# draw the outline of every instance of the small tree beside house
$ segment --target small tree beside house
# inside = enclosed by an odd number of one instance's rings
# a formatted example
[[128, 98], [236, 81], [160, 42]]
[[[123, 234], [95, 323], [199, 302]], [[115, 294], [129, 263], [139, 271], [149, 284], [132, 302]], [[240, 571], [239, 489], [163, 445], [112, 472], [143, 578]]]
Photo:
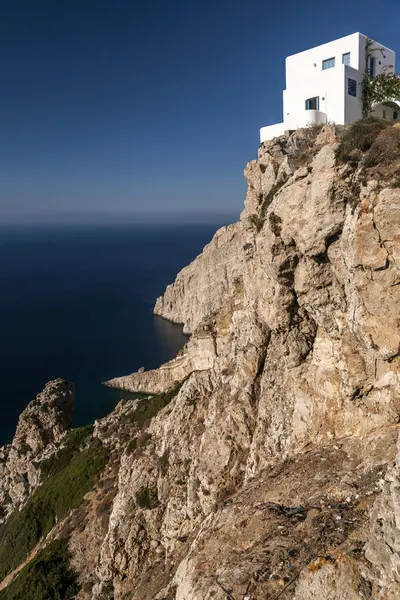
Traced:
[[387, 102], [400, 100], [400, 75], [393, 72], [391, 67], [386, 68], [383, 72], [374, 77], [371, 73], [370, 66], [370, 60], [377, 52], [384, 53], [384, 48], [373, 48], [374, 42], [369, 38], [366, 43], [365, 60], [365, 68], [362, 83], [363, 116], [368, 117], [376, 105]]

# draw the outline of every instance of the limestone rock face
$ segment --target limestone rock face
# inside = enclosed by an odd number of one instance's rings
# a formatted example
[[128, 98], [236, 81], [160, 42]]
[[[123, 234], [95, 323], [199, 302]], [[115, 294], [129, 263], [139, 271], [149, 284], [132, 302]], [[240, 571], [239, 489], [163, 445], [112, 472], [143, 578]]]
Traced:
[[[388, 187], [384, 180], [366, 182], [361, 172], [336, 162], [337, 131], [328, 125], [319, 133], [299, 131], [290, 137], [266, 143], [245, 170], [249, 189], [240, 223], [221, 229], [199, 257], [181, 272], [155, 305], [156, 314], [182, 324], [191, 337], [179, 357], [156, 370], [115, 379], [109, 384], [131, 390], [162, 392], [178, 381], [186, 380], [175, 400], [150, 423], [148, 445], [134, 458], [122, 456], [118, 487], [98, 569], [99, 582], [112, 579], [120, 596], [132, 589], [134, 599], [222, 600], [226, 595], [217, 579], [239, 599], [251, 580], [252, 598], [263, 598], [279, 591], [295, 577], [284, 597], [306, 600], [328, 598], [335, 600], [377, 597], [388, 584], [383, 574], [371, 597], [373, 567], [386, 573], [388, 561], [394, 574], [396, 565], [378, 551], [364, 553], [375, 499], [383, 496], [379, 482], [395, 459], [400, 405], [400, 293], [398, 264], [400, 189]], [[298, 508], [302, 516], [289, 531], [287, 522], [277, 522], [273, 504]], [[142, 489], [151, 490], [158, 501], [149, 510], [132, 500]], [[387, 504], [394, 489], [387, 482]], [[298, 544], [311, 544], [305, 555]], [[281, 484], [270, 472], [278, 468]], [[301, 480], [294, 476], [299, 467]]]
[[[201, 255], [191, 264], [183, 269], [173, 285], [168, 286], [163, 296], [157, 299], [154, 312], [171, 321], [184, 324], [184, 331], [191, 334], [205, 318], [220, 309], [222, 305], [232, 294], [242, 275], [244, 259], [242, 248], [246, 241], [247, 236], [242, 223], [239, 222], [222, 228], [217, 231], [212, 240], [204, 249]], [[187, 302], [189, 294], [192, 302]]]
[[379, 598], [385, 598], [392, 599], [400, 597], [400, 453], [398, 452], [395, 462], [379, 482], [382, 492], [376, 500], [371, 517], [371, 528], [366, 547], [365, 557], [373, 565], [372, 574], [372, 580]]
[[[400, 191], [383, 177], [376, 181], [361, 167], [337, 163], [338, 129], [329, 125], [320, 130], [305, 130], [263, 144], [245, 172], [250, 187], [239, 223], [220, 229], [198, 257], [182, 271], [155, 305], [155, 313], [182, 325], [191, 338], [176, 358], [158, 369], [113, 379], [107, 384], [124, 389], [159, 394], [175, 388], [177, 394], [167, 402], [162, 396], [137, 404], [133, 401], [121, 402], [111, 414], [95, 423], [94, 436], [106, 441], [112, 452], [111, 490], [106, 484], [104, 494], [112, 494], [102, 534], [94, 518], [72, 534], [73, 556], [83, 585], [79, 600], [242, 600], [276, 599], [287, 600], [393, 600], [400, 597], [398, 560], [400, 511], [398, 442], [400, 426], [400, 324], [399, 235]], [[93, 545], [89, 567], [87, 544]]]
[[65, 434], [71, 426], [73, 414], [74, 398], [74, 385], [62, 379], [57, 379], [46, 384], [44, 390], [32, 401], [20, 415], [15, 435], [11, 444], [0, 449], [0, 502], [3, 508], [2, 518], [16, 508], [20, 508], [34, 489], [38, 486], [40, 479], [40, 462], [57, 449]]

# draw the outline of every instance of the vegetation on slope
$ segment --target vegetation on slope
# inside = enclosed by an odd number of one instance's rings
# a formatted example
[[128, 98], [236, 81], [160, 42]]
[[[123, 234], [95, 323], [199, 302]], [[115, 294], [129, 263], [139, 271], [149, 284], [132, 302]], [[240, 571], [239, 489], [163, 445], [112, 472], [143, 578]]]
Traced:
[[125, 416], [125, 421], [136, 425], [140, 428], [146, 428], [152, 419], [164, 408], [169, 404], [178, 393], [184, 383], [182, 382], [174, 388], [164, 393], [149, 397], [137, 403], [134, 409]]
[[50, 457], [41, 463], [41, 470], [42, 476], [46, 478], [57, 474], [58, 473], [69, 464], [73, 457], [86, 443], [90, 442], [91, 435], [93, 430], [93, 426], [91, 426], [77, 428], [70, 431], [66, 437], [62, 448]]
[[380, 165], [382, 166], [391, 164], [400, 159], [400, 127], [396, 126], [394, 127], [390, 127], [380, 132], [380, 133], [373, 143], [366, 156], [363, 162], [365, 167], [372, 167]]
[[386, 129], [392, 123], [373, 117], [369, 117], [353, 123], [345, 129], [336, 152], [336, 157], [340, 162], [359, 161], [364, 153], [369, 150], [382, 130]]
[[358, 180], [365, 183], [372, 179], [379, 181], [384, 180], [387, 186], [394, 188], [400, 187], [400, 127], [397, 123], [371, 117], [353, 123], [344, 129], [336, 153], [337, 161], [344, 163], [351, 163], [358, 168]]
[[60, 519], [64, 518], [70, 510], [80, 506], [85, 495], [92, 487], [95, 476], [104, 468], [107, 458], [107, 452], [98, 440], [92, 440], [87, 448], [79, 450], [83, 441], [88, 435], [88, 429], [83, 430], [76, 430], [71, 433], [65, 448], [47, 463], [45, 467], [47, 478], [44, 482], [35, 492], [21, 511], [15, 511], [5, 523], [0, 526], [0, 580], [17, 567], [26, 557], [42, 537], [46, 535]]
[[79, 590], [75, 575], [71, 570], [69, 566], [69, 555], [67, 541], [58, 540], [53, 542], [43, 550], [31, 561], [27, 564], [9, 586], [0, 592], [0, 600], [71, 600], [75, 597]]
[[[92, 426], [73, 430], [68, 434], [61, 449], [41, 464], [42, 484], [34, 493], [21, 511], [15, 511], [4, 524], [0, 526], [0, 581], [21, 564], [41, 539], [49, 533], [56, 523], [65, 517], [69, 511], [80, 506], [86, 493], [92, 489], [94, 479], [105, 466], [107, 459], [107, 453], [100, 440], [91, 438]], [[60, 546], [54, 554], [54, 560], [49, 561], [47, 550], [41, 551], [37, 558], [30, 562], [13, 583], [0, 596], [0, 600], [8, 598], [25, 598], [16, 583], [24, 588], [25, 582], [37, 576], [43, 579], [43, 587], [34, 598], [69, 598], [68, 595], [58, 596], [57, 585], [62, 589], [66, 567], [65, 550]], [[153, 417], [169, 404], [179, 391], [182, 384], [167, 392], [150, 397], [140, 401], [123, 419], [127, 423], [135, 425], [139, 430], [145, 430]], [[138, 503], [152, 509], [157, 502], [154, 494], [144, 489]], [[143, 432], [139, 436], [140, 440], [147, 435]], [[133, 441], [136, 449], [138, 442], [135, 437]], [[49, 590], [46, 596], [44, 591], [47, 585]], [[8, 589], [11, 595], [4, 595]], [[47, 549], [53, 548], [52, 543]]]

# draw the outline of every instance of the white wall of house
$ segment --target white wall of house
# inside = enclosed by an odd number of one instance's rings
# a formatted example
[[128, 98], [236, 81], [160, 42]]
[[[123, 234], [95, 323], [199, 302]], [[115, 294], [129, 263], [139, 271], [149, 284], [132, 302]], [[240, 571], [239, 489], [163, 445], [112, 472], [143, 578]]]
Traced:
[[285, 125], [285, 123], [281, 123], [270, 126], [265, 127], [260, 129], [260, 134], [261, 142], [267, 140], [283, 135], [286, 130]]
[[[374, 54], [376, 70], [374, 74], [378, 74], [386, 70], [390, 71], [394, 71], [395, 67], [396, 53], [378, 42], [374, 41], [372, 46], [372, 50], [375, 50]], [[355, 34], [359, 36], [359, 41], [360, 51], [359, 49], [360, 58], [359, 71], [360, 69], [363, 73], [365, 69], [365, 52], [367, 36], [360, 34]], [[382, 53], [380, 49], [383, 49]]]
[[[344, 124], [350, 123], [362, 118], [363, 114], [362, 95], [362, 82], [364, 70], [358, 70], [355, 68], [349, 66], [345, 66], [343, 75], [344, 79], [343, 95], [344, 101], [344, 117], [343, 121], [336, 121], [337, 123]], [[349, 93], [349, 81], [355, 81], [356, 85], [355, 90], [356, 96], [350, 95]]]
[[318, 98], [318, 110], [326, 115], [329, 120], [340, 123], [344, 122], [344, 104], [343, 100], [344, 90], [344, 71], [341, 64], [339, 68], [333, 68], [328, 71], [320, 71], [321, 67], [302, 79], [298, 79], [296, 83], [293, 80], [286, 90], [284, 109], [284, 120], [288, 125], [287, 129], [295, 129], [302, 125], [307, 120], [306, 99]]
[[[342, 55], [350, 52], [350, 63], [358, 69], [359, 61], [359, 34], [354, 34], [288, 57], [286, 61], [286, 89], [284, 111], [284, 118], [292, 126], [287, 129], [296, 129], [296, 121], [304, 122], [305, 117], [305, 103], [307, 99], [317, 97], [320, 111], [325, 113], [327, 120], [339, 123], [344, 123], [345, 116], [344, 95], [344, 67], [342, 63]], [[323, 60], [334, 59], [334, 67], [323, 70]]]
[[[272, 126], [263, 127], [260, 132], [261, 142], [282, 134], [286, 130], [293, 130], [314, 123], [334, 122], [340, 124], [347, 124], [362, 117], [362, 94], [361, 83], [365, 67], [365, 52], [367, 37], [358, 32], [286, 58], [286, 89], [283, 93], [283, 122]], [[374, 75], [378, 74], [387, 68], [395, 66], [395, 53], [375, 41], [373, 47], [384, 50], [374, 52]]]

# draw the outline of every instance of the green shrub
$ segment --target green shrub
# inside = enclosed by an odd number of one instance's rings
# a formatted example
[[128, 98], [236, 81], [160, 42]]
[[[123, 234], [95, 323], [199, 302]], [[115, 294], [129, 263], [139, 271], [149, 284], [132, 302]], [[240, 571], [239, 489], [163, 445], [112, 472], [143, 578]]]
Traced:
[[159, 503], [158, 498], [157, 489], [153, 488], [146, 487], [141, 489], [137, 492], [135, 496], [137, 505], [141, 508], [146, 509], [153, 509], [157, 507]]
[[62, 464], [65, 459], [64, 453], [59, 464], [53, 463], [48, 477], [44, 482], [35, 492], [21, 511], [15, 511], [4, 524], [0, 526], [0, 580], [19, 565], [42, 537], [46, 535], [60, 519], [64, 518], [69, 511], [80, 506], [85, 495], [92, 487], [95, 476], [104, 468], [107, 458], [106, 450], [101, 446], [93, 445], [81, 452], [77, 452], [72, 456], [69, 464]]
[[366, 155], [363, 162], [364, 166], [369, 167], [380, 165], [387, 165], [400, 159], [400, 127], [394, 126], [381, 131]]
[[71, 570], [69, 566], [69, 555], [67, 541], [56, 540], [43, 550], [31, 561], [25, 566], [17, 577], [4, 590], [0, 591], [0, 600], [72, 600], [79, 591], [79, 587], [77, 583], [76, 576]]
[[113, 596], [114, 592], [114, 584], [112, 580], [107, 580], [103, 585], [102, 590], [105, 594]]
[[345, 129], [336, 152], [336, 157], [338, 161], [345, 162], [356, 160], [360, 160], [362, 154], [369, 150], [381, 131], [391, 125], [386, 121], [373, 117], [369, 117], [355, 122]]
[[253, 214], [252, 213], [249, 217], [249, 221], [254, 228], [255, 228], [257, 232], [260, 232], [263, 226], [264, 222], [264, 220], [257, 215]]

